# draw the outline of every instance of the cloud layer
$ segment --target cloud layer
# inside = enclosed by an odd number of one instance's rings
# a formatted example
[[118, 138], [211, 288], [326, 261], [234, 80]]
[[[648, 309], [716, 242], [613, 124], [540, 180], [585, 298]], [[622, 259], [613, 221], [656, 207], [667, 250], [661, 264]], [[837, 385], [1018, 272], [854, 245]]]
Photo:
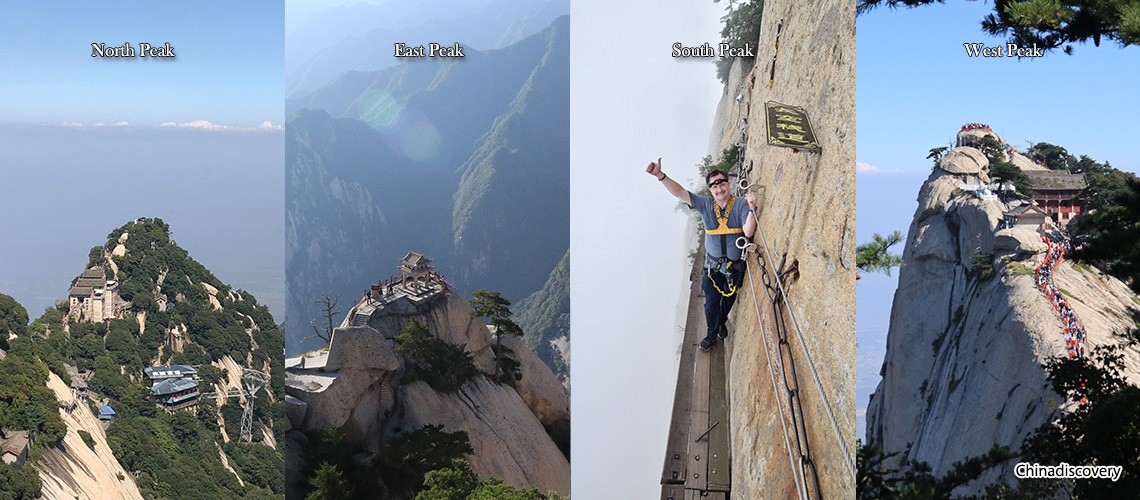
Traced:
[[177, 122], [164, 122], [159, 125], [165, 127], [193, 128], [198, 129], [216, 131], [246, 131], [269, 130], [280, 130], [284, 127], [280, 125], [276, 125], [269, 121], [264, 121], [259, 125], [255, 127], [239, 127], [221, 124], [217, 124], [206, 120], [197, 120], [193, 121], [179, 123]]
[[[184, 128], [215, 131], [233, 131], [238, 132], [261, 131], [276, 131], [283, 130], [283, 126], [271, 122], [267, 120], [254, 127], [241, 127], [214, 123], [207, 120], [196, 120], [185, 122], [178, 122], [170, 121], [159, 124], [160, 127], [165, 127]], [[61, 122], [59, 126], [71, 128], [82, 128], [87, 126], [94, 127], [126, 127], [131, 125], [126, 121], [117, 122], [108, 124], [103, 122], [98, 122], [88, 125], [78, 122]]]
[[856, 168], [857, 174], [876, 175], [883, 175], [902, 174], [906, 173], [903, 169], [883, 169], [870, 163], [860, 162], [856, 162]]

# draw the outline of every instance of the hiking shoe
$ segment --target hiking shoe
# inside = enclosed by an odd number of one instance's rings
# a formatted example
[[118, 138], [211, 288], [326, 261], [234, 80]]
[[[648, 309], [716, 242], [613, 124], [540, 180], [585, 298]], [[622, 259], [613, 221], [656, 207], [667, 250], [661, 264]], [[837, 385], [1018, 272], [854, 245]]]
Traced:
[[701, 340], [699, 344], [699, 348], [703, 351], [707, 352], [712, 348], [715, 343], [715, 340], [711, 340], [707, 338]]
[[718, 332], [717, 333], [717, 338], [722, 340], [727, 338], [728, 336], [727, 326], [722, 326]]

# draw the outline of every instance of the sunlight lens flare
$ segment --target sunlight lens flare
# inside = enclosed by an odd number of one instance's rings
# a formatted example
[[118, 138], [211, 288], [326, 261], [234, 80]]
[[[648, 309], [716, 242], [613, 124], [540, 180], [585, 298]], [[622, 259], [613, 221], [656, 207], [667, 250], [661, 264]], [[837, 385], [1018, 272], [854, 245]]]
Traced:
[[377, 91], [369, 93], [363, 97], [360, 112], [361, 119], [381, 133], [386, 144], [393, 150], [405, 157], [420, 163], [431, 161], [438, 157], [441, 147], [441, 137], [435, 126], [421, 113], [398, 102], [385, 92]]

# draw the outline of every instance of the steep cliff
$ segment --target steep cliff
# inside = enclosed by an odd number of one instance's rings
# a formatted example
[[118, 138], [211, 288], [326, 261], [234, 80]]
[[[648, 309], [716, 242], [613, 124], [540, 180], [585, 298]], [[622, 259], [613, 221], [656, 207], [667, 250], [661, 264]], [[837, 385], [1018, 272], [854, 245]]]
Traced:
[[[569, 428], [569, 394], [545, 364], [518, 338], [505, 338], [502, 343], [519, 362], [519, 376], [510, 384], [494, 381], [493, 335], [462, 297], [442, 287], [420, 295], [410, 303], [397, 286], [394, 297], [365, 298], [350, 311], [341, 327], [335, 330], [328, 348], [287, 360], [288, 413], [291, 429], [286, 449], [298, 451], [289, 458], [290, 477], [303, 472], [308, 457], [304, 456], [305, 435], [329, 428], [337, 429], [350, 444], [385, 461], [389, 443], [405, 434], [432, 425], [442, 425], [445, 432], [465, 431], [472, 450], [465, 458], [479, 477], [496, 477], [513, 486], [569, 493], [569, 460], [557, 443]], [[398, 352], [396, 338], [410, 322], [425, 326], [433, 338], [462, 348], [471, 358], [476, 373], [453, 392], [435, 388], [429, 377], [413, 377], [409, 354]], [[372, 478], [373, 487], [391, 488], [382, 481]]]
[[[40, 467], [44, 498], [107, 499], [143, 499], [134, 481], [134, 476], [127, 473], [112, 453], [102, 426], [86, 405], [80, 405], [72, 412], [61, 411], [61, 416], [68, 429], [66, 436], [59, 445], [44, 450]], [[74, 398], [68, 385], [53, 373], [48, 384], [60, 401], [68, 401]], [[88, 432], [93, 445], [88, 447], [78, 431]]]
[[[1064, 397], [1051, 390], [1043, 365], [1051, 358], [1068, 355], [1063, 325], [1052, 303], [1038, 287], [1035, 271], [1048, 252], [1040, 234], [1061, 235], [1051, 228], [1019, 223], [1007, 228], [1003, 221], [1007, 212], [1025, 204], [1021, 201], [1002, 202], [998, 197], [975, 188], [989, 179], [990, 161], [973, 146], [977, 131], [959, 133], [959, 146], [938, 160], [917, 196], [918, 206], [909, 229], [891, 315], [882, 379], [870, 401], [867, 414], [867, 441], [881, 445], [885, 453], [900, 453], [894, 459], [929, 462], [935, 475], [944, 475], [955, 461], [983, 454], [997, 444], [1017, 450], [1025, 437], [1069, 408]], [[1132, 328], [1140, 308], [1127, 286], [1089, 266], [1081, 266], [1062, 260], [1051, 276], [1087, 333], [1086, 345], [1091, 348], [1120, 341], [1112, 335]], [[966, 486], [960, 493], [977, 494], [987, 484], [998, 480], [1013, 483], [1013, 463], [1005, 463]], [[1126, 376], [1133, 384], [1140, 380], [1140, 354], [1134, 349], [1125, 349]], [[1013, 149], [1007, 149], [1006, 160], [1024, 170], [1042, 169]]]
[[[855, 265], [854, 261], [855, 65], [853, 4], [840, 0], [815, 1], [810, 9], [789, 0], [765, 1], [755, 60], [738, 60], [732, 69], [720, 105], [712, 139], [715, 152], [740, 142], [743, 158], [738, 167], [753, 186], [759, 187], [757, 244], [761, 253], [749, 259], [749, 275], [734, 307], [735, 329], [726, 344], [731, 431], [733, 496], [787, 498], [797, 494], [788, 447], [798, 448], [780, 422], [775, 409], [789, 401], [776, 360], [776, 314], [788, 327], [790, 347], [796, 366], [809, 457], [819, 480], [818, 496], [843, 498], [852, 495], [855, 433], [854, 396], [854, 293]], [[765, 102], [770, 101], [803, 108], [812, 123], [822, 151], [813, 152], [770, 146], [766, 138]], [[788, 304], [775, 313], [763, 281], [776, 286], [770, 275], [796, 268], [782, 277]], [[810, 467], [805, 467], [808, 484], [814, 482]]]

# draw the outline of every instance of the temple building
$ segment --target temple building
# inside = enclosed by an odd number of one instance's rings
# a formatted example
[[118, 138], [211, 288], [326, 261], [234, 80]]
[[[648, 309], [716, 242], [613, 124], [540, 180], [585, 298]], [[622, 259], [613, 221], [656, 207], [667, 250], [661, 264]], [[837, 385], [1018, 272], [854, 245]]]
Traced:
[[18, 431], [4, 430], [0, 429], [0, 459], [7, 464], [23, 464], [27, 458], [31, 443], [28, 431], [22, 430]]
[[448, 285], [443, 276], [435, 271], [430, 258], [415, 252], [408, 252], [399, 262], [399, 270], [401, 274], [382, 279], [371, 285], [347, 316], [343, 326], [361, 326], [367, 324], [369, 317], [390, 315], [403, 316], [421, 313], [431, 306], [434, 302], [447, 295]]
[[94, 266], [84, 271], [74, 282], [69, 291], [69, 316], [74, 321], [101, 322], [115, 318], [121, 318], [123, 312], [129, 308], [130, 304], [122, 299], [118, 294], [116, 281], [105, 279], [105, 273], [102, 266]]
[[156, 404], [167, 411], [172, 412], [196, 406], [200, 393], [198, 387], [200, 379], [195, 368], [185, 365], [145, 367], [144, 373], [148, 380]]
[[1062, 224], [1068, 223], [1072, 218], [1081, 214], [1083, 204], [1079, 197], [1080, 192], [1088, 185], [1084, 174], [1072, 174], [1068, 172], [1048, 170], [1050, 171], [1023, 171], [1029, 177], [1031, 185], [1035, 192], [1033, 199], [1040, 208], [1055, 222]]
[[1035, 205], [1030, 203], [1016, 207], [1004, 213], [1004, 218], [1005, 226], [1009, 228], [1018, 227], [1025, 227], [1032, 230], [1036, 230], [1047, 223], [1050, 219], [1049, 215]]
[[431, 265], [432, 260], [424, 255], [414, 252], [408, 252], [404, 257], [400, 259], [400, 270], [402, 274], [405, 285], [411, 285], [411, 282], [428, 281], [433, 273], [433, 269]]

